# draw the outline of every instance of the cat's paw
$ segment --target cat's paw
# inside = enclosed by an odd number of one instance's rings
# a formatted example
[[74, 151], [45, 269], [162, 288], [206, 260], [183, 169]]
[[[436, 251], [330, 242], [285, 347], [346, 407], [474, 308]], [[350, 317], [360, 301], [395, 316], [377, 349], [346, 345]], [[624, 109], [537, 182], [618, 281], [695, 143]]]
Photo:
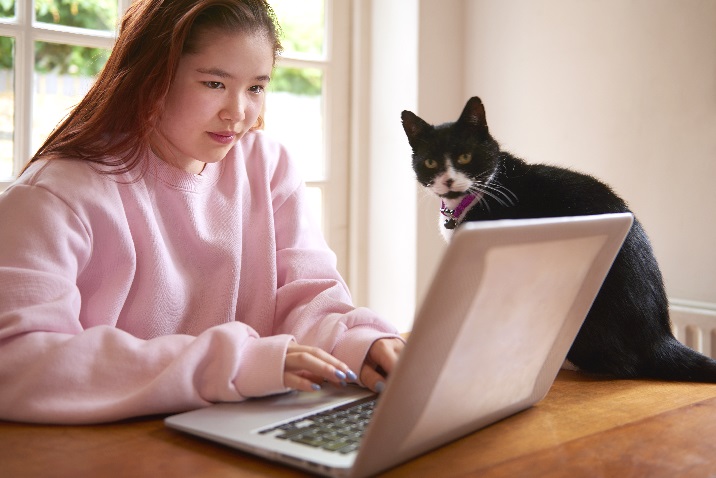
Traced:
[[579, 371], [579, 368], [568, 360], [566, 359], [565, 359], [561, 368], [564, 370]]

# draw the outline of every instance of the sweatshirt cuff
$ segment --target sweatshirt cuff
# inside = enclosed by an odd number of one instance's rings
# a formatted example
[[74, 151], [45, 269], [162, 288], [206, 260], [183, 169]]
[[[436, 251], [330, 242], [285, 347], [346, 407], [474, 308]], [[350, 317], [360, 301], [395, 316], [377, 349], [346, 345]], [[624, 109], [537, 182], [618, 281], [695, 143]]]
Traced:
[[286, 352], [288, 345], [294, 338], [290, 335], [277, 335], [269, 337], [260, 338], [251, 341], [241, 354], [240, 366], [233, 382], [239, 394], [243, 397], [258, 397], [280, 393], [287, 391], [284, 382], [284, 373]]

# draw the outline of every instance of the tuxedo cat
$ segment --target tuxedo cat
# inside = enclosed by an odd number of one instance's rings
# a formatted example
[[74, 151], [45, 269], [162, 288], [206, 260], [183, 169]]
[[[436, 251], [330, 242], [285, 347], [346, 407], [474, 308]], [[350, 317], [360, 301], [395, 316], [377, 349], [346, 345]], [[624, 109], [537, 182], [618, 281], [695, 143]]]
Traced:
[[[469, 100], [457, 122], [432, 126], [408, 110], [402, 113], [403, 126], [413, 151], [413, 168], [420, 183], [441, 199], [441, 228], [447, 240], [457, 226], [467, 221], [589, 215], [630, 211], [625, 202], [608, 186], [591, 176], [563, 168], [539, 164], [530, 164], [504, 151], [489, 133], [483, 105], [478, 97]], [[582, 371], [624, 378], [646, 378], [685, 381], [716, 382], [716, 361], [697, 353], [676, 340], [671, 331], [667, 297], [661, 274], [646, 233], [636, 219], [567, 356], [569, 361]]]

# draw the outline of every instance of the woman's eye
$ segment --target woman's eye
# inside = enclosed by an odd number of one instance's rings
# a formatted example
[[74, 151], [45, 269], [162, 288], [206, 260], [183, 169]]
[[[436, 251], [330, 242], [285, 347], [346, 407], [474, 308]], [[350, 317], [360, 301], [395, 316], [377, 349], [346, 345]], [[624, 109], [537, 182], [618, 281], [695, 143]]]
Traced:
[[437, 168], [438, 164], [436, 160], [432, 159], [426, 159], [424, 162], [425, 166], [430, 169], [432, 169]]
[[259, 85], [251, 86], [249, 90], [253, 93], [259, 94], [264, 92], [265, 88], [263, 86]]
[[206, 81], [208, 82], [203, 82], [205, 85], [206, 86], [211, 89], [220, 89], [224, 87], [223, 83], [214, 81]]
[[458, 164], [464, 165], [470, 163], [471, 159], [471, 154], [467, 153], [459, 155], [457, 160]]

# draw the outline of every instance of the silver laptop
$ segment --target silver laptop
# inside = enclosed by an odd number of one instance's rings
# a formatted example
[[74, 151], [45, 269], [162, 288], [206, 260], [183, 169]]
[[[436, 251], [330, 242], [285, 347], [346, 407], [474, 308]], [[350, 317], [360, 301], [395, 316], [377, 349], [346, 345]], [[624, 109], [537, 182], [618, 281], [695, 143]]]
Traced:
[[[593, 216], [466, 223], [456, 232], [444, 256], [416, 318], [404, 352], [380, 397], [356, 386], [343, 388], [326, 386], [318, 393], [295, 392], [242, 402], [220, 404], [166, 418], [167, 426], [317, 474], [332, 476], [368, 476], [397, 465], [531, 406], [546, 395], [634, 219], [630, 213]], [[337, 422], [332, 416], [334, 407], [339, 409]]]

